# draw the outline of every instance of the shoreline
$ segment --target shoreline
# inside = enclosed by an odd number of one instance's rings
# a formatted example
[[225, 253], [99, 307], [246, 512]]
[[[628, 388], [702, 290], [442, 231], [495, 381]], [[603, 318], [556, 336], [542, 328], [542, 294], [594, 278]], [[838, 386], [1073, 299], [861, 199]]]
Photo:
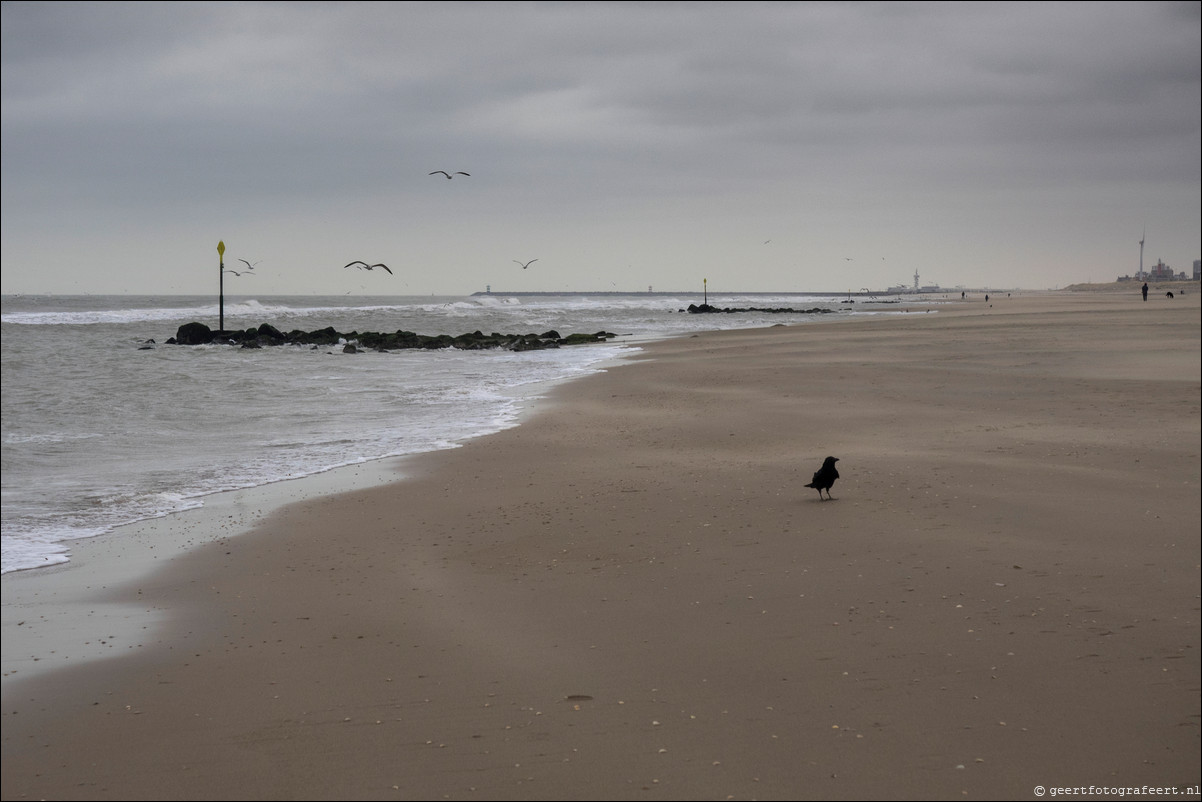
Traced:
[[[993, 315], [981, 304], [928, 316], [713, 332], [655, 341], [614, 369], [558, 385], [519, 425], [445, 451], [407, 457], [403, 482], [291, 503], [238, 538], [195, 548], [131, 588], [108, 587], [104, 595], [152, 599], [175, 611], [167, 628], [131, 658], [96, 663], [5, 688], [4, 796], [326, 798], [434, 795], [456, 798], [644, 798], [649, 790], [684, 798], [846, 798], [862, 795], [1004, 798], [1042, 784], [1184, 785], [1198, 781], [1198, 306], [1195, 296], [1169, 310], [1108, 298], [1027, 299]], [[820, 503], [799, 489], [828, 450], [842, 458], [834, 502]], [[1166, 316], [1186, 349], [1131, 353], [1122, 334], [1166, 334]], [[1163, 421], [1155, 431], [1136, 427], [1136, 413]], [[1133, 512], [1132, 489], [1157, 502]], [[1132, 478], [1130, 459], [1148, 460]]]
[[9, 572], [3, 575], [3, 666], [0, 682], [6, 696], [12, 685], [66, 667], [119, 655], [119, 650], [140, 648], [140, 640], [167, 620], [167, 612], [132, 601], [120, 602], [110, 599], [110, 590], [137, 583], [205, 544], [239, 537], [253, 530], [258, 521], [299, 500], [336, 495], [357, 488], [382, 486], [404, 479], [402, 457], [388, 457], [259, 486], [219, 492], [205, 496], [203, 506], [123, 525], [98, 536], [71, 541], [70, 558], [67, 562]]
[[[405, 481], [408, 462], [454, 449], [496, 432], [470, 437], [448, 448], [374, 458], [316, 473], [247, 488], [205, 494], [197, 507], [118, 526], [100, 535], [68, 541], [70, 558], [64, 562], [6, 572], [0, 581], [3, 591], [2, 620], [5, 647], [0, 664], [0, 687], [6, 695], [11, 686], [62, 668], [120, 655], [115, 649], [138, 649], [149, 631], [167, 621], [167, 613], [152, 607], [104, 600], [108, 589], [135, 584], [202, 545], [246, 535], [264, 518], [291, 504]], [[626, 355], [597, 363], [578, 376], [511, 387], [508, 394], [522, 404], [502, 432], [534, 417], [557, 386], [621, 364], [651, 339], [632, 339]], [[33, 621], [43, 622], [39, 630], [27, 625]]]

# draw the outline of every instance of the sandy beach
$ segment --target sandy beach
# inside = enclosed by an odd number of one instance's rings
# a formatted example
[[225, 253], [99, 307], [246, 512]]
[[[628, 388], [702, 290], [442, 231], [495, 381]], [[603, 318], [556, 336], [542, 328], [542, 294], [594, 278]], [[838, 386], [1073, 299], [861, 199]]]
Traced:
[[[127, 583], [96, 582], [84, 556], [60, 572], [105, 600], [155, 611], [155, 622], [124, 655], [6, 684], [3, 704], [3, 799], [1025, 799], [1060, 788], [1191, 788], [1197, 798], [1200, 770], [1200, 294], [1172, 299], [1113, 293], [1036, 293], [865, 319], [705, 334], [651, 343], [626, 363], [555, 389], [521, 426], [402, 463], [403, 482], [300, 500], [267, 517], [245, 516], [251, 531], [200, 545]], [[828, 454], [840, 459], [830, 502], [804, 486]], [[6, 629], [4, 651], [28, 647]]]

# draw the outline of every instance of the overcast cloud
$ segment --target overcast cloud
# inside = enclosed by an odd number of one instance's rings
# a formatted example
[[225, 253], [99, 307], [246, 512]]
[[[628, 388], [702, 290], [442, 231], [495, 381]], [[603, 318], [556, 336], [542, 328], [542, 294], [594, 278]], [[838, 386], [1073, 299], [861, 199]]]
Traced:
[[[479, 290], [699, 290], [704, 277], [710, 290], [844, 291], [920, 282], [944, 286], [1046, 288], [1134, 273], [1146, 225], [1145, 266], [1161, 259], [1183, 272], [1202, 254], [1201, 23], [1200, 3], [237, 3], [27, 3], [2, 3], [2, 292], [207, 293], [216, 290], [218, 239], [225, 241], [227, 267], [259, 261], [254, 277], [227, 277], [227, 294], [464, 294]], [[396, 275], [343, 269], [354, 259], [388, 263]], [[470, 172], [449, 181], [431, 170]]]

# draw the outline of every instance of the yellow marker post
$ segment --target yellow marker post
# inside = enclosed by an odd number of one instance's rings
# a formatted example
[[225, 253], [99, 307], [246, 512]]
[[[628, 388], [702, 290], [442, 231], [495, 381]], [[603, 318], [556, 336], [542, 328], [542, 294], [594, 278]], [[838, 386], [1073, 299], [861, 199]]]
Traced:
[[703, 303], [708, 305], [707, 294], [707, 285], [708, 279], [703, 278]]
[[225, 246], [222, 239], [217, 245], [217, 249], [219, 256], [219, 330], [224, 332], [224, 311], [223, 288], [224, 267], [223, 258], [225, 250]]

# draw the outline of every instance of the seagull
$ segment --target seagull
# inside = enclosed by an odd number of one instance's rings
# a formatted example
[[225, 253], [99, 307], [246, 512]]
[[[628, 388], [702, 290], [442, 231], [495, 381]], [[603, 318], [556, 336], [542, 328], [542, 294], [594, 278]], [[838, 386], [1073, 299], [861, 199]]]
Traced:
[[253, 264], [244, 259], [238, 259], [242, 262], [247, 265], [247, 270], [253, 270], [261, 260], [257, 261]]
[[251, 272], [247, 271], [241, 271], [241, 272], [226, 268], [223, 272], [232, 274], [236, 276], [248, 275], [251, 276], [256, 275]]
[[381, 263], [370, 265], [360, 260], [356, 260], [344, 266], [344, 269], [353, 266], [370, 271], [376, 267], [379, 267], [383, 269], [391, 275], [392, 271], [385, 265]]
[[517, 260], [511, 260], [515, 263], [521, 265], [523, 269], [527, 269], [529, 265], [539, 260], [537, 259], [533, 259], [528, 262], [524, 263]]
[[[434, 171], [428, 175], [442, 174], [449, 180], [453, 178], [452, 174], [442, 170]], [[470, 177], [470, 174], [461, 171], [457, 171], [454, 175], [462, 175]]]

